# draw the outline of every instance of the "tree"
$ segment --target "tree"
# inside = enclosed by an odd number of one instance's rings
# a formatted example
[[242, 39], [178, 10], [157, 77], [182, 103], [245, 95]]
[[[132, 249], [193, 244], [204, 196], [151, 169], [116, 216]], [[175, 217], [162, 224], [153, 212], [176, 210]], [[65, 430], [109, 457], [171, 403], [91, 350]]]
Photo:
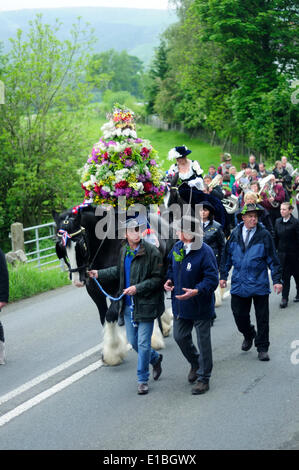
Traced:
[[114, 92], [123, 91], [127, 91], [136, 97], [141, 98], [143, 97], [143, 87], [142, 83], [143, 73], [143, 63], [138, 57], [129, 55], [125, 50], [120, 52], [111, 49], [109, 50], [98, 54], [94, 54], [91, 58], [88, 65], [88, 71], [89, 79], [95, 88], [104, 91], [108, 88]]
[[5, 104], [0, 107], [0, 125], [1, 145], [0, 149], [1, 175], [0, 193], [2, 203], [5, 207], [5, 219], [2, 223], [2, 229], [8, 230], [10, 223], [17, 220], [29, 225], [40, 223], [49, 218], [51, 209], [63, 207], [77, 193], [78, 177], [76, 172], [79, 166], [78, 157], [82, 155], [86, 144], [82, 135], [80, 120], [88, 120], [86, 106], [89, 102], [89, 88], [84, 82], [84, 73], [87, 57], [85, 50], [91, 46], [92, 36], [82, 28], [80, 18], [70, 33], [70, 39], [62, 42], [57, 39], [56, 34], [62, 25], [57, 22], [52, 30], [49, 25], [42, 23], [42, 15], [38, 15], [31, 23], [27, 39], [23, 37], [23, 32], [19, 30], [15, 39], [11, 39], [12, 46], [9, 56], [0, 56], [0, 79], [5, 83]]

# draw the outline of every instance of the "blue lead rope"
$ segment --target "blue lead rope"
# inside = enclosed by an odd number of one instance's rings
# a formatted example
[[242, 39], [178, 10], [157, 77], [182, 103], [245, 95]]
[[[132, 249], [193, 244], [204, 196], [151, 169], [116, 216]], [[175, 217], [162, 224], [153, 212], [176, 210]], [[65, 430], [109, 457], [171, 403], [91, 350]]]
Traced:
[[[113, 297], [108, 294], [103, 288], [96, 278], [92, 278], [96, 283], [104, 295], [110, 299], [110, 300], [117, 301], [121, 299], [125, 294], [123, 293], [118, 297]], [[131, 303], [130, 307], [131, 315], [131, 322], [134, 327], [136, 327], [139, 325], [135, 322], [134, 321], [133, 317], [134, 305], [133, 296], [131, 296]]]

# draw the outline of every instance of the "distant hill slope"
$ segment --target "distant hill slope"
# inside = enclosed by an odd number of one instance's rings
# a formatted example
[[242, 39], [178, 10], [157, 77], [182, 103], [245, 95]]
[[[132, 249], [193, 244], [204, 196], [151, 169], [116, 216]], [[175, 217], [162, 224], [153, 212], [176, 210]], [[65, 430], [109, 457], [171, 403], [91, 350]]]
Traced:
[[33, 19], [40, 12], [43, 16], [43, 21], [51, 25], [58, 18], [63, 24], [59, 38], [63, 39], [67, 38], [71, 25], [75, 22], [77, 17], [82, 17], [82, 23], [88, 23], [95, 30], [95, 34], [98, 40], [95, 46], [95, 52], [101, 52], [112, 48], [118, 51], [125, 50], [130, 54], [137, 55], [147, 66], [152, 56], [154, 47], [158, 46], [160, 34], [172, 23], [177, 21], [176, 12], [169, 10], [162, 10], [92, 7], [83, 7], [79, 8], [28, 9], [16, 11], [4, 11], [0, 12], [0, 40], [3, 44], [5, 52], [9, 51], [10, 45], [8, 38], [14, 37], [18, 28], [27, 33], [29, 26], [29, 21]]

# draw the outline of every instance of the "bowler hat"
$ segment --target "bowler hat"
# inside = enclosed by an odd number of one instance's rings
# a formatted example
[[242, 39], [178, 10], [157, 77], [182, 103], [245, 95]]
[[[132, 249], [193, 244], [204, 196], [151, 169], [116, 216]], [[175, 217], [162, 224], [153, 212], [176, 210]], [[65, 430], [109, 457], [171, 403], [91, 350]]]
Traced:
[[215, 214], [215, 209], [213, 205], [208, 201], [202, 201], [201, 203], [203, 207], [204, 208], [208, 209], [210, 213]]
[[262, 207], [252, 203], [248, 204], [246, 204], [244, 205], [242, 210], [237, 214], [237, 217], [239, 221], [242, 220], [242, 216], [250, 212], [256, 212], [258, 216], [261, 216], [264, 211], [264, 210]]

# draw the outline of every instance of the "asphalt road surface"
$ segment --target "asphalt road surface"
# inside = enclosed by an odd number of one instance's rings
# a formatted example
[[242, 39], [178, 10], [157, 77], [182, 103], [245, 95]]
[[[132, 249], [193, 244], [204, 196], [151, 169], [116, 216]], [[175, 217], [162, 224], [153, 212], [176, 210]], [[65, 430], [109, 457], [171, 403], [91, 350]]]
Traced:
[[99, 347], [102, 340], [102, 330], [95, 306], [85, 290], [69, 286], [9, 305], [0, 314], [5, 331], [7, 352], [7, 364], [0, 367], [0, 450], [81, 450], [184, 450], [299, 449], [299, 303], [294, 303], [295, 290], [293, 279], [289, 307], [282, 310], [279, 306], [280, 296], [270, 294], [270, 362], [259, 362], [254, 346], [249, 352], [241, 352], [242, 337], [236, 329], [230, 309], [230, 298], [225, 299], [221, 307], [216, 310], [217, 318], [212, 329], [212, 337], [214, 365], [209, 392], [200, 396], [191, 396], [191, 386], [187, 381], [189, 367], [170, 334], [165, 343], [162, 375], [157, 382], [150, 380], [150, 393], [144, 397], [136, 394], [136, 353], [130, 350], [124, 363], [113, 368], [102, 365]]

